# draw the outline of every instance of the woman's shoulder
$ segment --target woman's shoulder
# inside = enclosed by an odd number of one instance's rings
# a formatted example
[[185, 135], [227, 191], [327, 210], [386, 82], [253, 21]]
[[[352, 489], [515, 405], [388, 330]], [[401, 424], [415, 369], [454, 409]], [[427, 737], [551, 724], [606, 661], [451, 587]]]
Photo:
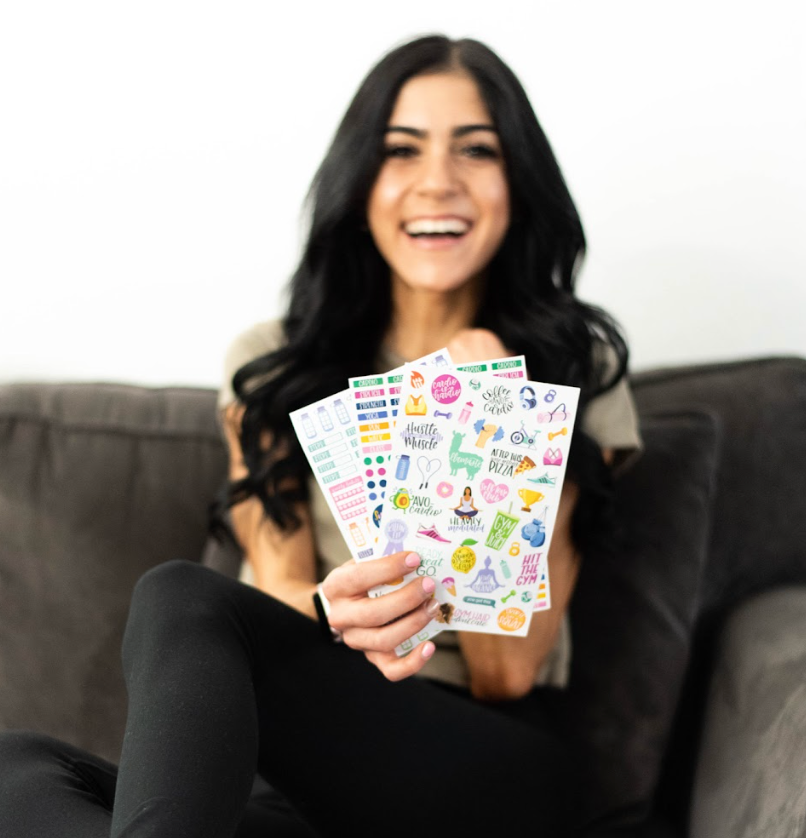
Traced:
[[591, 357], [593, 362], [594, 368], [598, 373], [598, 377], [602, 383], [612, 378], [617, 374], [621, 360], [618, 352], [612, 343], [600, 337], [596, 337], [593, 341], [591, 349]]
[[257, 323], [241, 333], [231, 343], [225, 355], [224, 363], [223, 378], [219, 392], [218, 403], [219, 408], [225, 408], [236, 399], [232, 384], [233, 375], [243, 366], [253, 360], [277, 349], [282, 343], [284, 338], [281, 319], [273, 319]]
[[[643, 447], [640, 431], [639, 418], [626, 373], [611, 387], [591, 400], [584, 414], [582, 424], [583, 430], [603, 448], [608, 448], [614, 451], [616, 467], [622, 468], [634, 460]], [[612, 345], [598, 340], [593, 347], [594, 364], [598, 367], [602, 381], [608, 381], [617, 373], [620, 363], [620, 357]]]

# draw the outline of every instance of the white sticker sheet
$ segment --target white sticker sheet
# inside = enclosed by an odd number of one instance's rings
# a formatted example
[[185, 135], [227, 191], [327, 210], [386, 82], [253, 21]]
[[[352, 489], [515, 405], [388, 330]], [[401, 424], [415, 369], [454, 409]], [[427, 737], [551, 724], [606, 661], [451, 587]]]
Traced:
[[348, 389], [289, 414], [292, 424], [315, 477], [353, 558], [357, 560], [371, 558], [376, 536], [375, 529], [370, 522], [371, 511], [366, 500], [359, 450], [357, 430], [348, 407], [351, 396]]
[[[379, 375], [350, 378], [348, 382], [354, 421], [357, 427], [359, 452], [367, 506], [371, 511], [370, 519], [376, 530], [376, 545], [383, 502], [390, 477], [392, 437], [398, 411], [400, 393], [405, 371], [408, 366], [453, 369], [449, 352], [444, 348], [405, 365]], [[525, 377], [525, 360], [523, 355], [468, 365], [461, 365], [457, 368], [473, 373], [490, 372], [500, 377], [521, 378]], [[380, 557], [384, 555], [377, 546], [373, 555], [362, 555], [360, 559]], [[396, 465], [397, 471], [409, 467], [406, 459]]]
[[[367, 507], [371, 510], [371, 520], [374, 525], [373, 546], [377, 540], [382, 504], [388, 482], [389, 455], [392, 447], [392, 433], [398, 408], [399, 396], [405, 365], [379, 375], [351, 378], [348, 382], [350, 413], [357, 432], [360, 467]], [[450, 353], [444, 348], [416, 360], [412, 365], [452, 368]], [[380, 556], [374, 552], [367, 555], [355, 556], [359, 560]]]
[[[393, 431], [392, 462], [397, 464], [388, 486], [381, 517], [380, 555], [408, 549], [421, 555], [421, 565], [404, 578], [403, 585], [417, 575], [433, 577], [442, 612], [422, 632], [399, 647], [401, 655], [443, 629], [526, 636], [533, 611], [550, 607], [547, 555], [556, 518], [579, 398], [578, 388], [519, 379], [503, 379], [489, 372], [469, 372], [458, 369], [408, 369], [402, 382], [397, 423]], [[383, 595], [397, 587], [379, 586], [370, 595]]]

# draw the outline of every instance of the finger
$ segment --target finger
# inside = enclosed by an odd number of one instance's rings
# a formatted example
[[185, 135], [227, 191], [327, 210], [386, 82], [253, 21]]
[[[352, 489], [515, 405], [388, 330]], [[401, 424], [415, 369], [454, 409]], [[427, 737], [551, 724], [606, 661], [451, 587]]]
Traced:
[[400, 579], [420, 564], [420, 558], [416, 553], [402, 551], [376, 560], [344, 564], [332, 571], [323, 582], [324, 593], [331, 602], [341, 597], [364, 597], [371, 588]]
[[377, 667], [389, 681], [400, 681], [417, 673], [433, 655], [436, 647], [432, 641], [427, 641], [417, 647], [405, 657], [399, 657], [393, 652], [365, 652], [367, 659]]
[[377, 628], [397, 620], [417, 608], [434, 593], [436, 583], [431, 577], [418, 577], [399, 589], [381, 597], [343, 598], [332, 600], [329, 621], [333, 627], [343, 632], [352, 627]]
[[387, 625], [376, 628], [366, 628], [352, 627], [343, 632], [344, 643], [354, 649], [365, 651], [391, 652], [404, 641], [420, 632], [436, 617], [440, 610], [440, 604], [436, 599], [430, 598], [417, 608], [399, 619]]

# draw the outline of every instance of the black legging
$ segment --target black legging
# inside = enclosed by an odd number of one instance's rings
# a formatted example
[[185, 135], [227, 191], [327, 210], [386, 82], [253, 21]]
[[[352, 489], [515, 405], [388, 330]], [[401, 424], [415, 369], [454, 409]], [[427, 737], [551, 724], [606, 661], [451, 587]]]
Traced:
[[[572, 787], [565, 751], [543, 707], [539, 690], [521, 701], [485, 704], [417, 677], [391, 684], [358, 652], [323, 640], [317, 624], [263, 593], [189, 562], [169, 562], [148, 572], [136, 586], [123, 645], [123, 667], [129, 695], [129, 712], [119, 771], [110, 764], [54, 740], [31, 734], [0, 734], [0, 835], [16, 838], [123, 838], [323, 836], [380, 836], [446, 832], [452, 836], [501, 835], [525, 825], [529, 835], [560, 836], [569, 820], [568, 793]], [[256, 770], [289, 801], [304, 822], [284, 802], [249, 801]]]

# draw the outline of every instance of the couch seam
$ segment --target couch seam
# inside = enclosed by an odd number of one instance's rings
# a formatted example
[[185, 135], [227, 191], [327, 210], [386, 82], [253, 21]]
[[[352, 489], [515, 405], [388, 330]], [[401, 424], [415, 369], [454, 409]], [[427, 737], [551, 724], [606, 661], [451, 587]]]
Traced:
[[123, 426], [111, 426], [103, 424], [97, 425], [65, 422], [57, 418], [25, 413], [0, 413], [0, 422], [26, 422], [50, 428], [61, 433], [100, 434], [146, 438], [158, 438], [176, 440], [189, 440], [206, 442], [216, 445], [224, 445], [223, 436], [206, 431], [174, 431], [163, 428], [139, 428]]
[[674, 368], [662, 368], [631, 371], [628, 376], [629, 383], [637, 390], [643, 387], [680, 379], [688, 378], [694, 375], [698, 377], [720, 375], [730, 371], [738, 371], [782, 363], [790, 365], [795, 370], [801, 369], [806, 370], [806, 358], [794, 355], [785, 356], [771, 356], [763, 358], [752, 358], [735, 361], [715, 362], [711, 364], [698, 364], [686, 365]]

